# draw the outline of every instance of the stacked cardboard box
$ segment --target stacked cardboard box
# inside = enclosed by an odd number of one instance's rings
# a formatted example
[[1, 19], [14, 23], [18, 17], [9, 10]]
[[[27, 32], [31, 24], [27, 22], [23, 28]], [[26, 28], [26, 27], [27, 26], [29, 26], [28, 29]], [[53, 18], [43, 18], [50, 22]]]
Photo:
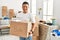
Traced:
[[2, 16], [7, 16], [7, 6], [2, 6]]
[[49, 27], [47, 25], [43, 24], [40, 23], [39, 26], [39, 30], [40, 28], [39, 33], [40, 40], [46, 40], [48, 29]]
[[13, 9], [9, 9], [9, 17], [12, 18], [13, 18], [14, 14], [14, 10]]

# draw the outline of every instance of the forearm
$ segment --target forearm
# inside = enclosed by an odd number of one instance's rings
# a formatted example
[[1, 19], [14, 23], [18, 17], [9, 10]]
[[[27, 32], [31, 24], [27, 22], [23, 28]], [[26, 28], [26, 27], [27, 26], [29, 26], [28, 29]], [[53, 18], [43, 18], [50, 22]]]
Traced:
[[32, 22], [32, 26], [31, 31], [34, 31], [35, 27], [36, 27], [34, 22], [33, 24]]

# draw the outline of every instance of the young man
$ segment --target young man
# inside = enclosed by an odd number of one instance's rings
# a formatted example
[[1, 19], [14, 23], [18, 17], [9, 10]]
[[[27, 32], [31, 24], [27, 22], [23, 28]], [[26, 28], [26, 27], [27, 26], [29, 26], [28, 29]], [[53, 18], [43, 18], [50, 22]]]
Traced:
[[32, 14], [28, 12], [29, 4], [28, 2], [23, 2], [22, 7], [23, 12], [19, 13], [18, 13], [16, 17], [20, 20], [25, 21], [30, 21], [32, 23], [32, 27], [29, 33], [30, 36], [28, 38], [20, 37], [20, 40], [32, 40], [32, 35], [34, 31], [35, 27], [35, 18]]

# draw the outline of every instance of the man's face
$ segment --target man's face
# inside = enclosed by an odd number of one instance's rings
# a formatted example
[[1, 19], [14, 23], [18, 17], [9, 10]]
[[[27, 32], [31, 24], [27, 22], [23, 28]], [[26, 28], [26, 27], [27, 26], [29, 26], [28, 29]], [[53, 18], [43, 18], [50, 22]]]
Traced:
[[25, 12], [29, 11], [28, 10], [29, 5], [27, 4], [23, 4], [22, 7], [23, 11]]

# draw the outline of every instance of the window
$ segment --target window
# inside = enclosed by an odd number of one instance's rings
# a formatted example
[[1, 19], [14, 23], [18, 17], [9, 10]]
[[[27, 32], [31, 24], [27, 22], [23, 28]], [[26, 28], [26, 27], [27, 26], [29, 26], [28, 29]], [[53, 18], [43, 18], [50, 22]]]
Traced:
[[51, 23], [51, 19], [53, 16], [53, 0], [46, 0], [44, 1], [43, 2], [43, 20], [48, 21], [48, 19]]
[[32, 13], [35, 17], [36, 13], [36, 0], [32, 0], [32, 6], [31, 4], [32, 8]]

